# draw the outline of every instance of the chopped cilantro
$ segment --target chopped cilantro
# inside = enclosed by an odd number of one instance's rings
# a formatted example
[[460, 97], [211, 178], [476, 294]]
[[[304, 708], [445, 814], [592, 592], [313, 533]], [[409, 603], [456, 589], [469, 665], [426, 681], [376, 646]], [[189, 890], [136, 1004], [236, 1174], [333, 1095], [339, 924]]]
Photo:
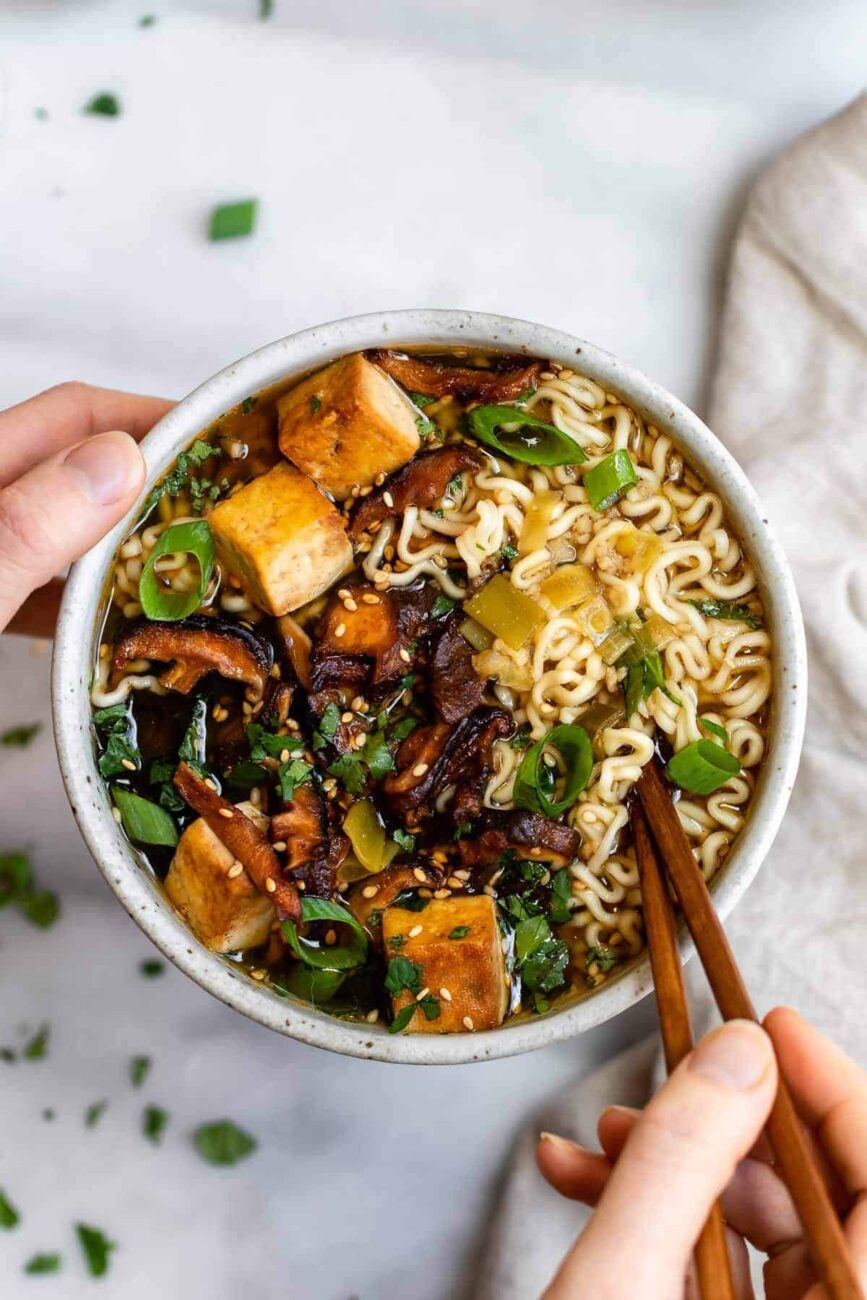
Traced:
[[117, 776], [125, 776], [130, 772], [141, 768], [141, 755], [138, 748], [135, 725], [128, 702], [97, 710], [93, 715], [92, 720], [102, 747], [97, 766], [105, 779]]
[[28, 1042], [23, 1049], [22, 1055], [26, 1059], [32, 1060], [43, 1059], [47, 1056], [50, 1033], [50, 1027], [45, 1023]]
[[397, 934], [390, 937], [388, 941], [388, 945], [390, 949], [397, 951], [403, 948], [406, 943], [406, 937], [402, 934]]
[[472, 823], [468, 821], [457, 823], [454, 833], [453, 838], [456, 841], [466, 837], [470, 835], [472, 831]]
[[20, 1214], [4, 1192], [0, 1188], [0, 1227], [6, 1230], [10, 1230], [16, 1227], [20, 1221]]
[[388, 1034], [395, 1034], [401, 1032], [409, 1023], [418, 1008], [418, 1004], [414, 1001], [411, 1001], [396, 1014], [389, 1027]]
[[259, 20], [267, 20], [272, 16], [274, 9], [274, 0], [259, 0]]
[[434, 600], [431, 610], [433, 618], [440, 618], [451, 612], [456, 606], [457, 602], [445, 596], [440, 594]]
[[326, 706], [313, 737], [313, 745], [315, 749], [320, 749], [328, 742], [333, 740], [340, 723], [340, 710], [336, 703], [330, 702]]
[[285, 802], [291, 801], [298, 787], [307, 783], [313, 770], [312, 765], [299, 759], [293, 759], [287, 763], [281, 763], [279, 767], [278, 772], [281, 788], [281, 796]]
[[503, 561], [510, 564], [518, 555], [518, 548], [511, 543], [507, 543], [500, 549], [500, 555]]
[[390, 960], [384, 982], [386, 990], [395, 995], [405, 990], [415, 994], [421, 991], [422, 966], [401, 955]]
[[385, 734], [379, 730], [367, 735], [362, 753], [362, 757], [368, 768], [374, 780], [381, 779], [395, 768], [394, 760], [387, 743]]
[[32, 924], [44, 929], [50, 927], [58, 917], [60, 909], [60, 904], [57, 895], [49, 891], [32, 890], [18, 900], [18, 905], [22, 913]]
[[149, 783], [160, 787], [158, 798], [159, 805], [170, 812], [182, 812], [186, 806], [177, 791], [173, 783], [173, 778], [177, 765], [175, 759], [157, 759], [152, 762], [149, 775]]
[[233, 1165], [256, 1150], [258, 1144], [255, 1138], [245, 1132], [230, 1120], [222, 1120], [201, 1125], [193, 1134], [193, 1143], [201, 1158], [212, 1164], [221, 1165]]
[[61, 1266], [61, 1256], [58, 1252], [51, 1253], [38, 1253], [32, 1256], [24, 1266], [23, 1271], [29, 1275], [42, 1275], [58, 1273]]
[[347, 793], [357, 795], [363, 793], [366, 783], [365, 768], [360, 755], [354, 752], [346, 752], [327, 767], [328, 773], [340, 781]]
[[222, 449], [203, 439], [199, 439], [179, 454], [172, 469], [153, 489], [144, 503], [143, 512], [146, 515], [165, 494], [174, 499], [181, 495], [189, 486], [193, 470], [210, 458], [222, 455]]
[[317, 395], [311, 395], [309, 402], [309, 408], [311, 413], [314, 414], [318, 413], [322, 406], [322, 401]]
[[453, 928], [447, 937], [451, 940], [460, 940], [466, 937], [470, 933], [471, 925], [460, 925]]
[[397, 845], [407, 853], [411, 853], [415, 847], [416, 837], [401, 828], [397, 828], [393, 833], [392, 838]]
[[249, 414], [254, 409], [258, 402], [258, 396], [255, 395], [246, 397], [242, 402], [241, 407], [242, 414]]
[[121, 113], [121, 105], [116, 95], [110, 92], [103, 92], [94, 96], [84, 107], [82, 111], [86, 114], [110, 117], [118, 117]]
[[134, 1087], [138, 1087], [142, 1085], [150, 1070], [151, 1066], [151, 1058], [141, 1055], [132, 1058], [130, 1064], [129, 1070], [130, 1080]]
[[446, 490], [449, 495], [453, 495], [461, 490], [463, 485], [463, 477], [462, 473], [456, 473], [449, 482]]
[[435, 423], [423, 415], [418, 415], [415, 419], [416, 426], [421, 438], [431, 435], [440, 436], [439, 429]]
[[268, 756], [282, 761], [284, 751], [291, 753], [303, 749], [303, 742], [296, 737], [271, 733], [267, 732], [261, 724], [252, 723], [247, 725], [246, 732], [250, 748], [251, 759], [255, 762], [259, 762]]
[[166, 968], [165, 962], [159, 959], [145, 959], [139, 965], [139, 971], [142, 976], [146, 978], [155, 978], [162, 974]]
[[400, 907], [411, 912], [421, 912], [427, 907], [430, 900], [421, 896], [414, 890], [403, 890], [395, 896], [391, 905]]
[[415, 392], [410, 392], [410, 397], [414, 405], [421, 409], [437, 401], [436, 397]]
[[42, 724], [38, 722], [31, 724], [23, 724], [8, 729], [0, 734], [0, 745], [7, 747], [25, 747], [30, 744], [41, 729]]
[[428, 994], [418, 1003], [428, 1021], [439, 1018], [441, 1010], [441, 1005], [439, 1000], [431, 994]]
[[84, 1119], [85, 1126], [89, 1128], [95, 1127], [101, 1118], [107, 1108], [108, 1104], [107, 1100], [103, 1099], [90, 1105], [85, 1112]]
[[258, 202], [255, 198], [231, 203], [219, 205], [212, 209], [209, 227], [209, 240], [213, 242], [229, 239], [249, 236], [253, 231], [256, 219]]
[[104, 1276], [108, 1269], [111, 1252], [116, 1248], [116, 1243], [110, 1241], [99, 1229], [80, 1223], [76, 1225], [76, 1230], [89, 1272], [94, 1277]]
[[524, 750], [531, 744], [532, 740], [531, 733], [527, 730], [518, 730], [510, 740], [510, 745], [513, 749], [520, 750]]
[[150, 1105], [143, 1110], [142, 1121], [142, 1134], [153, 1144], [158, 1145], [167, 1126], [169, 1119], [168, 1113], [158, 1106]]
[[391, 728], [389, 732], [389, 738], [394, 742], [399, 742], [406, 738], [419, 724], [419, 719], [416, 717], [409, 716], [402, 719]]
[[138, 22], [138, 26], [141, 28], [148, 28], [153, 26], [157, 23], [158, 19], [155, 14], [148, 14], [142, 15]]
[[596, 965], [600, 971], [607, 972], [617, 965], [621, 959], [613, 950], [605, 946], [598, 945], [589, 948], [585, 956], [585, 965], [588, 969], [592, 965]]
[[752, 630], [759, 630], [763, 626], [761, 617], [747, 605], [728, 601], [711, 599], [689, 601], [704, 617], [717, 619], [742, 622]]
[[551, 897], [549, 905], [549, 915], [552, 921], [557, 924], [564, 924], [570, 920], [571, 912], [568, 904], [572, 897], [572, 878], [567, 868], [563, 868], [554, 873], [551, 883]]

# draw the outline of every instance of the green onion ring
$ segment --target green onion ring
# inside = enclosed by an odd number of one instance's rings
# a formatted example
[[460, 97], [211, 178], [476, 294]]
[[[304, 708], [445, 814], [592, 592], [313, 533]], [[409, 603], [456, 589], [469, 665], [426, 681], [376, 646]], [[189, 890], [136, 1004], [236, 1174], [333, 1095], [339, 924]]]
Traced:
[[[160, 621], [179, 621], [194, 612], [202, 602], [212, 574], [215, 555], [214, 541], [207, 521], [201, 519], [171, 525], [159, 537], [142, 570], [139, 583], [139, 598], [144, 614], [148, 619]], [[155, 561], [163, 554], [186, 553], [194, 556], [199, 566], [200, 578], [198, 588], [189, 592], [175, 592], [161, 584], [154, 570]]]
[[627, 451], [620, 449], [603, 458], [584, 475], [583, 484], [586, 490], [592, 507], [597, 511], [605, 511], [617, 502], [638, 481], [634, 466]]
[[281, 928], [283, 935], [296, 957], [307, 966], [320, 970], [337, 971], [349, 970], [364, 964], [368, 948], [368, 937], [362, 926], [352, 914], [340, 905], [320, 897], [302, 897], [301, 902], [301, 918], [303, 922], [330, 920], [349, 927], [352, 935], [346, 944], [330, 946], [318, 945], [300, 937], [294, 922], [290, 920], [284, 921]]
[[[513, 799], [515, 806], [542, 813], [549, 818], [557, 817], [569, 808], [588, 784], [593, 766], [592, 743], [585, 729], [577, 724], [564, 724], [555, 727], [526, 751], [515, 777]], [[563, 795], [559, 800], [552, 801], [543, 785], [542, 754], [549, 747], [557, 750], [564, 762], [566, 773]]]
[[164, 808], [126, 789], [117, 786], [112, 789], [112, 798], [121, 815], [123, 827], [129, 839], [138, 843], [174, 847], [178, 841], [177, 827], [173, 819]]
[[699, 795], [707, 795], [718, 789], [741, 770], [741, 765], [734, 755], [715, 742], [705, 739], [701, 739], [686, 746], [673, 756], [667, 766], [667, 774], [674, 783], [687, 792]]
[[[475, 408], [469, 414], [469, 427], [473, 436], [513, 460], [533, 465], [551, 466], [585, 462], [587, 457], [580, 445], [572, 438], [555, 427], [535, 417], [521, 407], [504, 405], [489, 405]], [[518, 430], [501, 437], [495, 431], [505, 425], [518, 425]], [[536, 435], [524, 435], [523, 430], [540, 430]]]

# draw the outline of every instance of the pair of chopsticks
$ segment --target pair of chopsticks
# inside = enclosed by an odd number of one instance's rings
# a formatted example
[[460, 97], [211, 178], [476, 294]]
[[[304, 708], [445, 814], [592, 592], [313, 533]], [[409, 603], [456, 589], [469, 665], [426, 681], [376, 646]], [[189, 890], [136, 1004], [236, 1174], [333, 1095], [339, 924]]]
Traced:
[[[692, 1036], [678, 948], [674, 915], [665, 877], [671, 882], [723, 1019], [758, 1019], [725, 934], [682, 827], [656, 758], [645, 766], [636, 787], [639, 798], [633, 809], [632, 821], [649, 949], [667, 1068], [670, 1073], [692, 1048]], [[813, 1265], [831, 1300], [864, 1300], [837, 1214], [783, 1076], [765, 1129], [777, 1170], [787, 1185], [803, 1227]], [[721, 1210], [715, 1205], [696, 1244], [695, 1259], [702, 1300], [735, 1300]]]

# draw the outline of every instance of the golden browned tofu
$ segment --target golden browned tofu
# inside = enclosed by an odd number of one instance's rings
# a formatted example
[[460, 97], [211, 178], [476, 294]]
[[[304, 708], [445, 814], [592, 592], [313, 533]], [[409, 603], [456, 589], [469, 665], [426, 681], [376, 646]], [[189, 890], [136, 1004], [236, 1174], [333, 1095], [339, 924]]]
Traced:
[[[444, 1033], [491, 1029], [503, 1023], [508, 1004], [509, 985], [494, 901], [487, 894], [433, 900], [419, 913], [392, 906], [383, 913], [382, 927], [386, 956], [402, 955], [421, 968], [419, 992], [426, 988], [439, 1003], [439, 1016], [429, 1021], [421, 1009], [409, 1021], [405, 1033]], [[417, 996], [404, 989], [392, 998], [395, 1015]]]
[[[203, 819], [199, 817], [181, 835], [165, 881], [165, 888], [169, 898], [202, 943], [213, 952], [235, 952], [258, 946], [266, 941], [276, 914], [272, 902], [256, 888], [245, 870], [236, 871], [234, 855], [217, 837]], [[268, 820], [252, 804], [245, 802], [237, 806], [262, 830], [267, 829]]]
[[339, 360], [298, 385], [278, 400], [279, 446], [284, 455], [340, 501], [350, 495], [354, 485], [369, 486], [380, 473], [390, 474], [411, 459], [419, 449], [420, 440], [413, 408], [389, 376], [358, 353]]
[[240, 577], [252, 602], [273, 615], [283, 615], [315, 598], [352, 567], [353, 554], [341, 513], [306, 475], [284, 461], [216, 506], [208, 518], [221, 562]]

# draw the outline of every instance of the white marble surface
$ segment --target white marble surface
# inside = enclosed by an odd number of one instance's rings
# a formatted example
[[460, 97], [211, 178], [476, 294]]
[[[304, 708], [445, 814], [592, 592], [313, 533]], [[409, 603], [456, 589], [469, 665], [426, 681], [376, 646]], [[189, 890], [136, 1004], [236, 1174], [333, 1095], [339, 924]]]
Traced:
[[[780, 3], [720, 2], [449, 0], [275, 0], [275, 18], [258, 23], [256, 0], [121, 3], [5, 1], [0, 26], [0, 404], [68, 377], [179, 395], [219, 366], [266, 340], [318, 320], [384, 306], [468, 306], [536, 318], [594, 338], [700, 405], [725, 250], [743, 189], [762, 162], [803, 128], [841, 106], [860, 89], [867, 21], [858, 0]], [[0, 849], [28, 846], [40, 875], [63, 895], [63, 920], [43, 934], [0, 912], [0, 1043], [13, 1043], [21, 1025], [52, 1024], [49, 1059], [0, 1066], [0, 1182], [23, 1211], [20, 1229], [0, 1235], [0, 1289], [11, 1300], [34, 1292], [76, 1300], [92, 1293], [70, 1233], [73, 1220], [97, 1223], [120, 1243], [103, 1296], [326, 1300], [457, 1297], [514, 1131], [547, 1097], [652, 1023], [647, 1005], [582, 1039], [533, 1056], [461, 1069], [427, 1070], [341, 1060], [270, 1035], [223, 1008], [172, 970], [150, 983], [135, 971], [149, 945], [113, 901], [85, 853], [66, 809], [47, 730], [28, 751], [0, 751]], [[48, 660], [24, 642], [0, 641], [0, 726], [47, 718]], [[201, 1165], [186, 1138], [198, 1121], [231, 1115], [262, 1139], [258, 1155], [232, 1172]], [[209, 245], [201, 235], [211, 203], [255, 193], [262, 199], [259, 233], [247, 243]], [[139, 1112], [148, 1101], [166, 1106], [173, 1118], [160, 1150], [138, 1136]], [[23, 1278], [20, 1265], [34, 1250], [63, 1249], [66, 1270], [57, 1280]], [[102, 89], [117, 91], [126, 111], [118, 122], [81, 117], [80, 104]], [[127, 1084], [128, 1057], [140, 1052], [154, 1057], [153, 1075], [139, 1094]], [[111, 1103], [98, 1129], [82, 1128], [83, 1108], [103, 1096]], [[161, 21], [145, 31], [135, 24], [149, 10]]]

